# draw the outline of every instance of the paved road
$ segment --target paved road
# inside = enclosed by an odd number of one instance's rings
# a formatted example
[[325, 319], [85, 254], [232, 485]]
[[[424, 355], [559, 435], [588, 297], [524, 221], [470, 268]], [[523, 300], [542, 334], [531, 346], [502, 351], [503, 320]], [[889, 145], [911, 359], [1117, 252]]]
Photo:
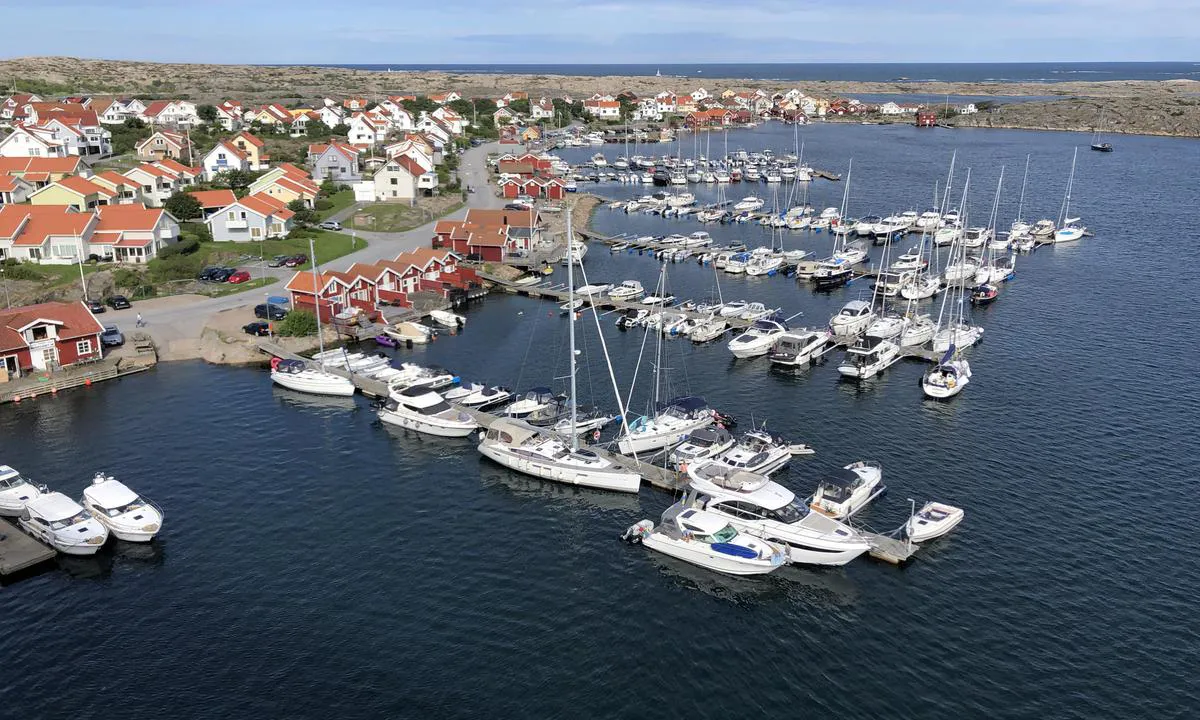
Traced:
[[[152, 335], [165, 357], [191, 355], [208, 318], [215, 313], [234, 310], [244, 315], [246, 323], [252, 319], [250, 307], [265, 301], [266, 296], [282, 294], [284, 282], [294, 274], [293, 270], [268, 268], [261, 265], [250, 266], [253, 277], [267, 275], [279, 278], [278, 282], [260, 289], [217, 298], [189, 295], [139, 301], [132, 310], [110, 311], [100, 318], [104, 323], [117, 323], [126, 331], [134, 329], [136, 315], [140, 312], [146, 324], [144, 330]], [[433, 236], [434, 221], [404, 233], [356, 232], [357, 236], [369, 241], [367, 247], [344, 256], [333, 262], [335, 268], [345, 268], [356, 262], [371, 263], [384, 259], [391, 259], [402, 252], [428, 246]], [[488, 153], [498, 151], [500, 145], [493, 143], [467, 150], [460, 158], [459, 174], [464, 185], [475, 187], [477, 191], [468, 195], [467, 206], [448, 216], [459, 219], [466, 214], [466, 207], [493, 208], [501, 207], [504, 201], [494, 195], [487, 178], [486, 158]], [[338, 213], [344, 219], [354, 211], [352, 207]]]

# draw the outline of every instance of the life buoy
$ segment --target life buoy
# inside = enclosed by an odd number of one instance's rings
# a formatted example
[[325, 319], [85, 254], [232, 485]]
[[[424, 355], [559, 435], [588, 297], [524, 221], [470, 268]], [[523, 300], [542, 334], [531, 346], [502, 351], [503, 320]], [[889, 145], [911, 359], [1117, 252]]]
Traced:
[[601, 433], [599, 429], [597, 429], [593, 431], [592, 435], [593, 441], [599, 441], [600, 437], [601, 437]]
[[281, 362], [281, 358], [277, 357], [273, 357], [270, 362], [270, 366], [272, 370], [276, 370]]

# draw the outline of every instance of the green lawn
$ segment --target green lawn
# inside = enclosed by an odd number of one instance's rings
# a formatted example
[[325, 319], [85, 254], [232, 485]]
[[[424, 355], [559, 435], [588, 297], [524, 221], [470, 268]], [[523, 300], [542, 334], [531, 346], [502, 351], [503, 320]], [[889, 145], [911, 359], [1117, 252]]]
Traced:
[[[233, 243], [219, 243], [209, 242], [203, 243], [197, 254], [201, 257], [203, 265], [227, 264], [232, 266], [248, 262], [241, 256], [250, 254], [256, 260], [260, 255], [268, 260], [277, 255], [309, 254], [309, 244], [307, 236], [283, 239], [271, 239], [261, 242]], [[367, 243], [360, 238], [352, 245], [353, 237], [347, 234], [326, 231], [312, 230], [318, 262], [324, 264], [351, 252], [366, 247]], [[305, 264], [301, 269], [308, 269], [311, 264]]]
[[354, 203], [354, 194], [352, 190], [341, 190], [329, 196], [325, 199], [332, 203], [332, 206], [326, 210], [318, 211], [317, 214], [320, 220], [324, 220], [342, 210], [350, 206]]
[[[60, 265], [42, 264], [26, 264], [21, 267], [20, 273], [36, 273], [39, 277], [13, 277], [13, 279], [34, 279], [48, 286], [52, 286], [79, 280], [79, 264]], [[114, 268], [113, 264], [96, 264], [84, 263], [83, 268], [85, 276], [99, 271]], [[0, 277], [5, 277], [9, 273], [3, 273]]]
[[247, 291], [267, 286], [277, 282], [277, 278], [273, 277], [256, 277], [247, 282], [239, 284], [222, 283], [216, 284], [211, 284], [204, 290], [203, 294], [214, 297], [218, 297], [230, 295]]
[[351, 226], [357, 229], [391, 233], [408, 231], [451, 213], [463, 206], [458, 194], [436, 198], [424, 199], [414, 207], [401, 203], [379, 203], [366, 206], [356, 213]]

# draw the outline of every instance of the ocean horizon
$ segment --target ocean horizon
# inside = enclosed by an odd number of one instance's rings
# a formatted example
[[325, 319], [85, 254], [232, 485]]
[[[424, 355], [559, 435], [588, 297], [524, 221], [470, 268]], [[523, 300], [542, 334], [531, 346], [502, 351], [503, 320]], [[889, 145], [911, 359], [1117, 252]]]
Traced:
[[365, 70], [403, 72], [432, 71], [468, 74], [534, 74], [580, 76], [656, 76], [700, 79], [706, 77], [785, 81], [912, 82], [1027, 82], [1054, 83], [1074, 81], [1100, 81], [1193, 79], [1200, 80], [1200, 62], [1173, 62], [951, 63], [857, 63], [835, 62], [775, 63], [583, 64], [320, 64], [316, 66]]

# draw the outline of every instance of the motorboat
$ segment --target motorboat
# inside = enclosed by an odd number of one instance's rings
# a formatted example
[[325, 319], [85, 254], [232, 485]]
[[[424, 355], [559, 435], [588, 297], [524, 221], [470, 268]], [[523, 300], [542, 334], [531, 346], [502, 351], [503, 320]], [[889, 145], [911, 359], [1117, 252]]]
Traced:
[[872, 285], [872, 289], [881, 298], [894, 298], [900, 295], [900, 290], [918, 273], [915, 269], [898, 270], [893, 268], [879, 273]]
[[482, 455], [512, 470], [543, 479], [581, 486], [614, 491], [635, 493], [640, 489], [641, 478], [637, 473], [628, 471], [589, 449], [575, 448], [556, 433], [539, 428], [519, 420], [505, 418], [494, 421], [482, 435], [477, 449]]
[[871, 461], [859, 461], [846, 466], [822, 480], [808, 503], [812, 509], [838, 520], [849, 519], [887, 489], [882, 483], [882, 468], [878, 463]]
[[748, 358], [767, 354], [778, 339], [784, 335], [788, 329], [786, 323], [777, 320], [767, 319], [761, 319], [756, 321], [742, 333], [729, 342], [728, 347], [732, 354], [738, 358]]
[[810, 279], [817, 291], [829, 291], [845, 285], [853, 278], [853, 271], [852, 264], [844, 259], [835, 257], [821, 262], [811, 274]]
[[763, 430], [754, 430], [744, 433], [734, 446], [709, 461], [736, 470], [743, 470], [760, 475], [767, 476], [785, 466], [792, 456], [791, 444], [781, 438], [771, 435]]
[[837, 338], [846, 338], [859, 335], [864, 332], [874, 319], [874, 314], [869, 303], [859, 300], [847, 302], [838, 313], [831, 318], [829, 325], [832, 334]]
[[446, 400], [435, 392], [426, 388], [415, 387], [397, 391], [390, 392], [388, 398], [379, 405], [377, 412], [379, 419], [383, 422], [430, 435], [445, 437], [466, 437], [478, 428], [478, 424], [469, 414], [451, 407]]
[[738, 300], [727, 302], [723, 304], [719, 312], [720, 317], [726, 317], [733, 318], [740, 317], [746, 311], [750, 304], [747, 301]]
[[475, 393], [486, 389], [486, 386], [479, 383], [470, 382], [460, 384], [452, 387], [442, 393], [442, 397], [448, 402], [455, 403]]
[[1069, 218], [1065, 221], [1065, 225], [1054, 232], [1052, 237], [1055, 244], [1060, 243], [1076, 241], [1081, 239], [1086, 233], [1086, 227], [1080, 224], [1080, 218]]
[[963, 236], [963, 231], [961, 226], [956, 220], [955, 222], [947, 223], [935, 231], [933, 238], [933, 242], [938, 246], [942, 246], [949, 245], [960, 240]]
[[733, 205], [732, 210], [735, 212], [754, 212], [761, 209], [765, 205], [765, 201], [755, 196], [747, 196], [740, 201]]
[[945, 399], [955, 396], [969, 383], [972, 373], [967, 360], [956, 357], [957, 349], [952, 344], [946, 351], [940, 362], [924, 374], [922, 380], [922, 390], [926, 396], [936, 399]]
[[90, 512], [70, 498], [59, 492], [48, 492], [28, 501], [17, 522], [26, 532], [60, 552], [70, 555], [94, 555], [108, 539], [109, 532], [106, 526], [92, 516]]
[[750, 261], [746, 263], [745, 271], [748, 276], [761, 276], [774, 274], [779, 271], [784, 262], [782, 256], [774, 255], [761, 254], [752, 257]]
[[962, 247], [968, 249], [976, 249], [984, 247], [992, 238], [993, 234], [991, 228], [983, 227], [970, 227], [965, 229], [961, 241]]
[[870, 550], [870, 546], [857, 530], [820, 512], [815, 511], [788, 489], [766, 477], [741, 470], [733, 470], [714, 463], [688, 470], [689, 485], [681, 502], [685, 506], [697, 508], [724, 518], [739, 531], [785, 545], [790, 562], [810, 565], [841, 566]]
[[692, 326], [688, 337], [695, 343], [704, 343], [717, 339], [725, 334], [729, 326], [727, 321], [711, 315], [709, 318], [696, 321]]
[[990, 263], [979, 268], [976, 273], [974, 281], [978, 284], [990, 283], [995, 285], [1009, 280], [1015, 275], [1015, 257], [1011, 255], [995, 259]]
[[682, 471], [687, 471], [689, 466], [712, 459], [733, 447], [736, 441], [729, 431], [722, 427], [714, 426], [709, 426], [695, 429], [668, 455], [668, 461], [673, 468]]
[[457, 314], [446, 310], [434, 310], [429, 313], [432, 320], [442, 326], [455, 329], [464, 327], [466, 323], [466, 318], [462, 315]]
[[684, 207], [694, 204], [696, 200], [695, 195], [689, 192], [684, 192], [666, 196], [666, 202], [669, 207]]
[[745, 272], [748, 263], [752, 256], [749, 253], [739, 252], [728, 257], [723, 268], [724, 272], [732, 274], [741, 274]]
[[792, 367], [809, 364], [826, 346], [833, 336], [830, 330], [822, 328], [787, 332], [779, 336], [771, 350], [769, 356], [770, 362], [775, 365]]
[[558, 305], [562, 315], [567, 315], [573, 312], [578, 312], [587, 305], [587, 300], [584, 298], [577, 298], [573, 299]]
[[888, 367], [898, 358], [899, 346], [891, 340], [881, 337], [863, 335], [848, 349], [842, 362], [837, 368], [842, 376], [859, 380], [869, 379]]
[[35, 485], [12, 467], [5, 465], [0, 465], [0, 516], [16, 517], [22, 514], [25, 508], [26, 503], [42, 495], [42, 489]]
[[730, 183], [732, 179], [730, 173], [722, 169], [719, 169], [713, 172], [715, 182], [719, 184], [725, 184]]
[[941, 223], [942, 217], [939, 211], [935, 208], [930, 208], [921, 213], [917, 219], [913, 227], [917, 230], [924, 232], [935, 232], [939, 227]]
[[960, 508], [937, 502], [932, 501], [927, 503], [911, 517], [904, 527], [905, 536], [913, 542], [926, 542], [943, 536], [960, 524], [964, 517], [964, 511]]
[[868, 215], [859, 219], [853, 226], [854, 233], [861, 237], [870, 237], [876, 224], [882, 221], [881, 217], [877, 215]]
[[140, 496], [111, 475], [97, 473], [89, 486], [84, 489], [80, 504], [117, 539], [130, 542], [150, 542], [162, 529], [164, 517], [162, 510], [152, 502]]
[[625, 280], [619, 285], [610, 289], [607, 293], [612, 300], [631, 301], [641, 297], [645, 294], [645, 290], [640, 282], [636, 280]]
[[271, 379], [273, 383], [288, 389], [311, 394], [348, 397], [354, 395], [355, 387], [351, 380], [321, 369], [309, 367], [302, 361], [276, 358], [272, 360]]
[[1055, 234], [1056, 229], [1054, 220], [1042, 219], [1036, 222], [1029, 233], [1036, 239], [1043, 242], [1048, 242], [1051, 237]]
[[738, 317], [743, 320], [752, 321], [768, 318], [774, 315], [778, 312], [778, 308], [772, 309], [759, 302], [750, 302]]
[[556, 419], [561, 417], [566, 396], [556, 395], [549, 387], [536, 387], [527, 391], [504, 409], [504, 415], [509, 418], [522, 419], [533, 422], [551, 417]]
[[908, 220], [902, 216], [892, 215], [883, 218], [872, 227], [872, 236], [876, 243], [889, 241], [898, 235], [907, 232], [909, 227]]
[[510, 390], [502, 386], [489, 386], [475, 392], [457, 401], [460, 405], [484, 411], [495, 408], [509, 401], [513, 395]]
[[901, 255], [892, 263], [889, 269], [895, 272], [901, 272], [911, 270], [923, 270], [928, 266], [928, 262], [918, 250], [917, 248], [912, 248], [909, 252]]
[[983, 283], [971, 288], [970, 291], [970, 301], [973, 305], [982, 306], [988, 305], [995, 301], [999, 295], [999, 290], [998, 286], [990, 283]]
[[[574, 434], [581, 436], [588, 433], [598, 432], [617, 418], [594, 408], [580, 406], [577, 410], [577, 416], [574, 422]], [[552, 426], [553, 431], [564, 436], [570, 436], [572, 429], [572, 420], [569, 414], [562, 418]]]
[[[421, 344], [427, 344], [432, 340], [433, 334], [432, 328], [415, 322], [407, 321], [383, 329], [386, 334], [404, 343]], [[520, 278], [515, 284], [533, 284], [531, 283], [522, 283]]]
[[931, 316], [926, 314], [909, 316], [909, 322], [899, 335], [898, 342], [901, 347], [910, 347], [923, 345], [932, 339], [937, 328]]
[[909, 300], [920, 300], [932, 297], [941, 291], [941, 280], [935, 276], [924, 273], [918, 273], [900, 288], [900, 297]]
[[689, 247], [706, 247], [712, 245], [713, 239], [709, 233], [705, 231], [697, 231], [690, 234], [687, 238], [685, 245]]
[[650, 306], [668, 306], [675, 301], [675, 296], [671, 294], [665, 294], [661, 295], [655, 294], [644, 297], [641, 301], [642, 304]]
[[641, 416], [632, 421], [618, 440], [618, 448], [621, 453], [630, 454], [666, 449], [681, 443], [693, 430], [713, 424], [714, 412], [701, 397], [689, 396], [658, 403], [652, 417]]
[[599, 297], [611, 291], [613, 287], [610, 283], [602, 282], [596, 282], [578, 287], [574, 291], [575, 296], [580, 299], [587, 300], [593, 298]]
[[692, 508], [686, 508], [678, 503], [667, 509], [657, 527], [648, 520], [641, 521], [628, 529], [623, 537], [630, 543], [638, 542], [653, 550], [700, 567], [728, 575], [741, 576], [763, 575], [774, 571], [786, 563], [787, 554], [781, 547], [751, 535], [739, 533], [724, 517]]
[[860, 264], [864, 262], [868, 259], [868, 252], [864, 243], [858, 241], [847, 245], [833, 254], [832, 258], [837, 261], [841, 261], [850, 265]]
[[646, 319], [650, 314], [649, 310], [645, 308], [629, 308], [622, 312], [616, 322], [618, 329], [625, 330], [643, 324]]
[[980, 266], [977, 261], [965, 257], [960, 260], [946, 265], [944, 269], [943, 276], [947, 284], [956, 284], [973, 279]]

